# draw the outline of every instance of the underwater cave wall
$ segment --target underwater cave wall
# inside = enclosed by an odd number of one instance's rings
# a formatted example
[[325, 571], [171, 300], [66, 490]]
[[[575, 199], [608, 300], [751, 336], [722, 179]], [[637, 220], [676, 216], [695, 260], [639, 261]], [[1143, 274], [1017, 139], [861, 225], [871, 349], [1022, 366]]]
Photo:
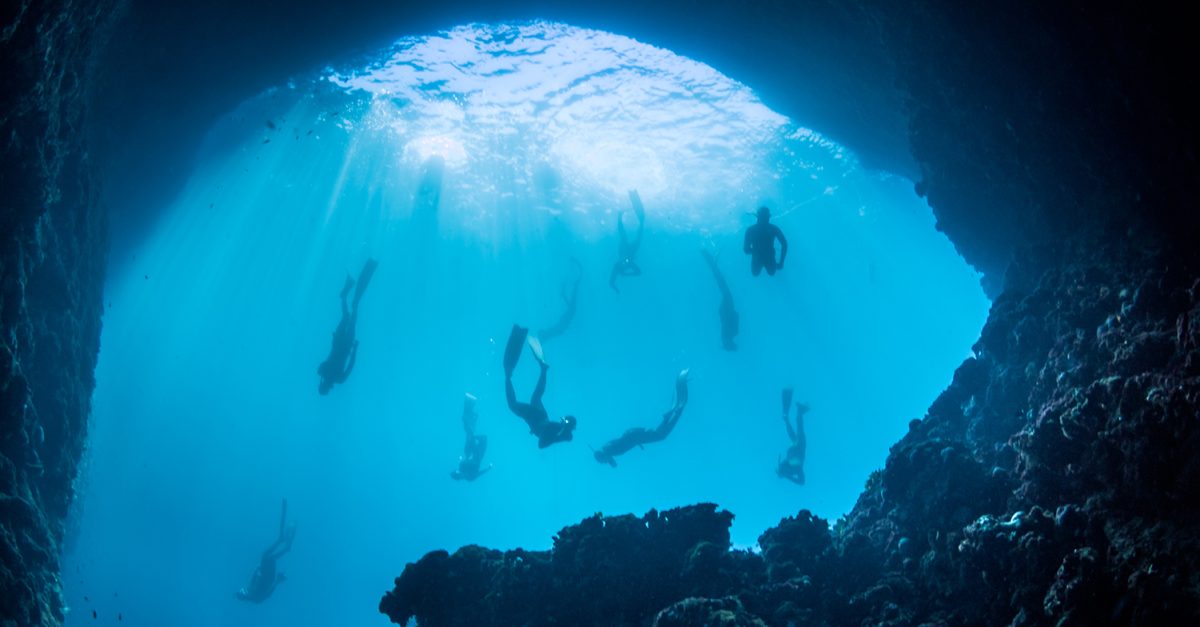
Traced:
[[83, 138], [91, 57], [117, 4], [111, 1], [27, 1], [7, 3], [0, 18], [0, 74], [5, 82], [0, 97], [0, 324], [0, 400], [0, 623], [7, 625], [56, 625], [64, 619], [59, 563], [73, 487], [84, 445], [99, 339], [105, 239], [94, 177]]
[[[562, 529], [550, 552], [489, 551], [476, 547], [431, 554], [407, 566], [379, 607], [396, 623], [415, 616], [421, 625], [512, 624], [680, 625], [1193, 624], [1200, 620], [1200, 543], [1194, 531], [1200, 520], [1200, 278], [1196, 270], [1196, 97], [1181, 89], [1197, 51], [1175, 16], [1137, 7], [1107, 8], [1085, 3], [972, 4], [861, 2], [895, 61], [895, 79], [905, 94], [912, 151], [922, 174], [917, 191], [927, 197], [945, 231], [963, 254], [988, 272], [994, 304], [979, 341], [946, 390], [892, 449], [882, 470], [872, 475], [852, 512], [833, 526], [803, 510], [760, 536], [760, 554], [731, 550], [719, 531], [731, 517], [709, 505], [664, 513], [687, 524], [659, 525], [664, 516], [594, 518]], [[646, 542], [647, 533], [672, 551], [631, 560], [624, 547]], [[531, 595], [556, 601], [532, 617], [515, 602]], [[623, 581], [674, 581], [673, 589], [649, 585], [630, 594]], [[590, 547], [589, 560], [578, 561], [578, 547]]]

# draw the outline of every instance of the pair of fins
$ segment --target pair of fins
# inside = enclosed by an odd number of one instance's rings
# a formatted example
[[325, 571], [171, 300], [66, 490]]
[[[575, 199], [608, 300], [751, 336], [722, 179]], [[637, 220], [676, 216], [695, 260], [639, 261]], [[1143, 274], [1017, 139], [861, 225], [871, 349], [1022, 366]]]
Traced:
[[529, 329], [518, 325], [514, 323], [507, 343], [504, 356], [504, 367], [506, 373], [511, 374], [515, 368], [519, 360], [521, 352], [525, 344], [529, 345], [530, 351], [542, 367], [547, 365], [541, 344], [537, 337], [529, 336]]
[[357, 312], [359, 303], [378, 265], [378, 261], [370, 257], [365, 263], [361, 271], [357, 281], [348, 276], [347, 277], [341, 293], [342, 298], [344, 299], [352, 287], [354, 288], [353, 311]]

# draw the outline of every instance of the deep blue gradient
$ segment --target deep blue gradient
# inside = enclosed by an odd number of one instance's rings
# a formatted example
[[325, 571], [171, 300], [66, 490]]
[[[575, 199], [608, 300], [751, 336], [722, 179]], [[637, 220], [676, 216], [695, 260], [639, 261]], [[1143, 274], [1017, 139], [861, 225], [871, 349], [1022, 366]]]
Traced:
[[[519, 29], [478, 27], [400, 44], [369, 69], [331, 71], [267, 91], [230, 114], [212, 133], [191, 181], [141, 248], [114, 252], [90, 439], [78, 506], [83, 526], [63, 571], [74, 625], [114, 622], [118, 611], [127, 625], [381, 625], [375, 604], [405, 564], [432, 549], [474, 544], [547, 549], [556, 530], [596, 512], [621, 513], [712, 501], [735, 513], [734, 542], [751, 547], [762, 530], [804, 507], [831, 519], [849, 511], [869, 472], [944, 386], [975, 340], [989, 306], [973, 274], [941, 233], [909, 180], [861, 169], [852, 154], [764, 108], [749, 90], [703, 66], [622, 38], [558, 26], [527, 25]], [[505, 406], [500, 351], [513, 321], [539, 328], [556, 321], [572, 256], [585, 268], [577, 316], [566, 334], [547, 343], [549, 411], [579, 416], [575, 441], [543, 450]], [[381, 263], [361, 305], [358, 366], [345, 384], [319, 397], [315, 372], [339, 318], [338, 290], [369, 256]], [[691, 402], [670, 439], [620, 457], [618, 469], [596, 463], [589, 450], [633, 426], [653, 427], [672, 401], [674, 376], [691, 367]], [[233, 598], [274, 536], [283, 497], [299, 530], [293, 551], [279, 562], [289, 579], [260, 607]], [[775, 278], [751, 278], [740, 235], [760, 203], [771, 206], [792, 247], [785, 269]], [[802, 488], [775, 477], [774, 464], [788, 443], [779, 415], [779, 392], [787, 384], [809, 405], [807, 485]], [[640, 277], [621, 280], [619, 296], [606, 285], [617, 248], [615, 218], [636, 186], [648, 211]], [[479, 432], [489, 436], [492, 471], [470, 485], [449, 479], [463, 445], [459, 413], [464, 392], [479, 396]], [[739, 352], [721, 350], [717, 288], [698, 251], [716, 250], [742, 319]], [[436, 155], [446, 161], [440, 204], [433, 219], [413, 213], [425, 161]], [[378, 71], [399, 53], [414, 73], [392, 84]], [[537, 372], [527, 355], [515, 377], [519, 396], [529, 395]], [[522, 63], [558, 46], [571, 51], [553, 65]]]

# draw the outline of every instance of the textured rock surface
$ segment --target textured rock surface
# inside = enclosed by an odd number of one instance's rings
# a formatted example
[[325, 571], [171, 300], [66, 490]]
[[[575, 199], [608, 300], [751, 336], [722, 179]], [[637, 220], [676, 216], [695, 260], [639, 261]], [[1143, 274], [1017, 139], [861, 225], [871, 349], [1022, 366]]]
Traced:
[[100, 212], [94, 208], [95, 186], [82, 142], [89, 58], [112, 2], [8, 2], [0, 15], [0, 75], [5, 83], [0, 98], [0, 233], [0, 428], [0, 625], [53, 625], [63, 620], [58, 567], [65, 520], [84, 443], [99, 337], [104, 242]]

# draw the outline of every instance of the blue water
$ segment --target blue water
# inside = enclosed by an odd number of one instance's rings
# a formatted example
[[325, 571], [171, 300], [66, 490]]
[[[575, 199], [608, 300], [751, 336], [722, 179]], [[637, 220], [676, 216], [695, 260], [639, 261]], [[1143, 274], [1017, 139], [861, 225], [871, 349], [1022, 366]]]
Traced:
[[[736, 514], [733, 542], [751, 548], [760, 532], [804, 507], [833, 520], [850, 509], [868, 474], [947, 382], [977, 336], [988, 307], [975, 275], [955, 253], [907, 179], [861, 169], [850, 151], [767, 108], [753, 92], [705, 66], [625, 38], [557, 25], [532, 24], [506, 27], [466, 27], [425, 39], [408, 39], [359, 67], [329, 69], [253, 96], [214, 127], [186, 187], [138, 249], [113, 251], [90, 437], [76, 508], [81, 524], [63, 563], [70, 624], [173, 625], [382, 625], [376, 603], [405, 565], [430, 550], [476, 543], [499, 548], [548, 548], [557, 529], [597, 512], [624, 514], [711, 500]], [[572, 256], [585, 268], [577, 315], [565, 335], [547, 342], [549, 412], [579, 417], [575, 441], [539, 450], [527, 427], [505, 408], [500, 352], [512, 322], [543, 328], [557, 320]], [[358, 366], [345, 384], [320, 397], [316, 373], [339, 317], [338, 290], [372, 256], [381, 264], [361, 303]], [[672, 402], [674, 376], [691, 368], [691, 401], [671, 438], [620, 457], [616, 469], [596, 463], [589, 451], [633, 426], [653, 427]], [[775, 277], [751, 277], [740, 238], [758, 204], [770, 205], [792, 246], [785, 269]], [[299, 530], [292, 550], [278, 564], [289, 579], [261, 606], [234, 599], [276, 534], [282, 498]], [[636, 187], [648, 211], [640, 277], [621, 280], [619, 296], [606, 285], [617, 247], [615, 218]], [[776, 478], [774, 465], [789, 443], [779, 416], [779, 390], [790, 384], [808, 405], [806, 486]], [[479, 432], [488, 435], [490, 472], [472, 484], [449, 479], [463, 445], [459, 413], [465, 392], [479, 396]], [[741, 315], [740, 351], [721, 350], [717, 286], [698, 252], [715, 249]], [[422, 167], [434, 156], [446, 163], [437, 212], [420, 212]], [[527, 355], [514, 379], [519, 397], [530, 394], [537, 371]]]

